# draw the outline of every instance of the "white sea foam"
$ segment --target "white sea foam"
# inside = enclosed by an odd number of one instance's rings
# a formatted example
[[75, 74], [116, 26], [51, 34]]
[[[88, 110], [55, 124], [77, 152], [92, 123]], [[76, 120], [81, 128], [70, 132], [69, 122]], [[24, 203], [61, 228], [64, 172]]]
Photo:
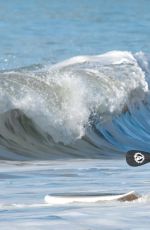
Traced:
[[46, 132], [52, 136], [55, 142], [61, 142], [68, 144], [82, 137], [85, 133], [85, 128], [88, 124], [91, 113], [96, 114], [99, 119], [103, 118], [104, 119], [109, 115], [120, 113], [124, 108], [128, 104], [143, 100], [148, 89], [148, 85], [145, 79], [145, 75], [135, 58], [130, 52], [113, 51], [102, 55], [92, 56], [85, 56], [75, 57], [63, 62], [35, 73], [25, 72], [12, 72], [1, 74], [0, 105], [1, 112], [16, 108], [22, 111], [30, 118], [45, 132]]
[[[55, 159], [67, 157], [80, 157], [93, 158], [101, 156], [114, 157], [114, 154], [121, 156], [123, 152], [133, 148], [141, 149], [149, 151], [149, 125], [149, 92], [148, 88], [149, 80], [149, 67], [148, 60], [145, 55], [141, 53], [133, 55], [129, 52], [114, 51], [102, 55], [92, 56], [75, 57], [51, 67], [47, 66], [37, 71], [33, 71], [27, 69], [0, 73], [0, 128], [1, 134], [0, 138], [1, 150], [0, 159], [24, 160], [31, 159]], [[125, 113], [129, 108], [130, 114]]]

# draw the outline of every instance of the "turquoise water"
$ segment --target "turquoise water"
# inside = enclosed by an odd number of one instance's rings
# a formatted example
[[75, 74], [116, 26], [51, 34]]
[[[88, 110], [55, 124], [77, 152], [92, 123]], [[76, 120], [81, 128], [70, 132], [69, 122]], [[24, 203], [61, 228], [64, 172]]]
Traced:
[[[150, 129], [150, 96], [149, 92], [150, 76], [150, 45], [149, 41], [150, 33], [149, 25], [150, 17], [149, 11], [150, 4], [148, 0], [131, 1], [107, 0], [85, 0], [81, 1], [57, 0], [4, 1], [0, 0], [0, 33], [1, 37], [0, 48], [0, 229], [21, 229], [70, 229], [75, 230], [112, 229], [116, 230], [131, 229], [149, 229], [149, 200], [149, 164], [136, 168], [132, 168], [125, 163], [125, 152], [131, 149], [139, 149], [149, 151]], [[133, 190], [143, 196], [137, 201], [129, 202], [77, 203], [62, 205], [51, 205], [45, 203], [44, 198], [47, 194], [63, 192], [80, 192], [121, 193], [128, 192]]]

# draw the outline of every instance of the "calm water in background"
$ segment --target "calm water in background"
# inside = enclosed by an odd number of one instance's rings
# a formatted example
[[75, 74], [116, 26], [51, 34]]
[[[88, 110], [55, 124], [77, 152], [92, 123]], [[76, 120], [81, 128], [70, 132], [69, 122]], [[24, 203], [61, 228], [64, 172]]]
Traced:
[[[27, 163], [18, 161], [1, 161], [0, 166], [0, 228], [3, 229], [71, 229], [75, 230], [110, 229], [118, 230], [125, 229], [149, 229], [150, 223], [149, 218], [150, 214], [149, 207], [149, 165], [138, 168], [131, 168], [126, 164], [125, 159], [110, 159], [106, 157], [106, 159], [90, 160], [69, 160], [38, 162], [31, 161]], [[102, 0], [64, 1], [51, 0], [47, 1], [21, 1], [0, 0], [0, 71], [24, 67], [33, 68], [35, 64], [38, 67], [50, 65], [77, 55], [86, 55], [99, 54], [114, 50], [150, 53], [150, 45], [149, 41], [150, 33], [150, 2], [145, 0], [137, 1]], [[103, 192], [126, 192], [134, 190], [143, 195], [143, 200], [129, 203], [121, 203], [117, 202], [100, 204], [96, 203], [88, 204], [72, 204], [52, 206], [44, 204], [44, 198], [46, 194], [56, 192], [80, 191]], [[149, 140], [147, 134], [144, 145]], [[2, 148], [0, 151], [5, 152]]]
[[150, 18], [149, 12], [150, 4], [148, 0], [134, 1], [105, 0], [107, 1], [98, 0], [88, 1], [90, 0], [62, 1], [49, 0], [41, 1], [22, 1], [22, 2], [14, 0], [14, 1], [9, 0], [7, 1], [0, 1], [0, 33], [1, 37], [0, 52], [0, 69], [4, 69], [28, 66], [33, 64], [54, 63], [77, 55], [98, 54], [113, 50], [124, 50], [136, 52], [138, 51], [149, 52], [150, 48], [149, 40], [150, 34], [149, 24]]

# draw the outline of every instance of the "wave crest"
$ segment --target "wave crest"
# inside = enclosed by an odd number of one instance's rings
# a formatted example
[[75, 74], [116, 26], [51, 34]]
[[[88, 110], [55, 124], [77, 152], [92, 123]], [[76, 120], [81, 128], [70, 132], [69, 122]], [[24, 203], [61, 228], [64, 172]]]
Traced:
[[[45, 152], [47, 158], [48, 151], [58, 155], [62, 152], [80, 156], [88, 154], [88, 148], [92, 145], [93, 156], [97, 156], [99, 152], [121, 151], [119, 147], [119, 141], [114, 140], [114, 129], [110, 131], [109, 123], [115, 120], [119, 120], [118, 116], [124, 116], [128, 112], [133, 113], [138, 104], [149, 103], [147, 99], [149, 94], [148, 85], [148, 65], [146, 65], [146, 56], [140, 53], [135, 55], [129, 52], [113, 51], [102, 55], [75, 57], [66, 61], [34, 71], [29, 71], [25, 69], [21, 70], [0, 73], [0, 99], [1, 127], [1, 131], [2, 137], [5, 129], [5, 139], [9, 139], [10, 134], [15, 128], [15, 141], [17, 145], [16, 149], [14, 143], [4, 144], [1, 139], [1, 144], [14, 152], [24, 152], [34, 157], [38, 153], [38, 148], [33, 146], [40, 142], [42, 143], [41, 151]], [[14, 113], [19, 113], [18, 119], [14, 119]], [[20, 135], [25, 140], [23, 143], [20, 139]]]

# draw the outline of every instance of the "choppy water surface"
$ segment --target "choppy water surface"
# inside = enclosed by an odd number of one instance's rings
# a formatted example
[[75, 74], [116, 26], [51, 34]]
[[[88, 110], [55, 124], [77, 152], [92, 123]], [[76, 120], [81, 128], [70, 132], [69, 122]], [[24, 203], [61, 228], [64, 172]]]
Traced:
[[[130, 168], [125, 161], [125, 152], [131, 149], [139, 149], [150, 152], [150, 54], [150, 42], [149, 15], [150, 1], [120, 1], [108, 0], [60, 1], [33, 1], [0, 1], [0, 33], [1, 37], [0, 50], [0, 229], [74, 229], [78, 230], [105, 229], [149, 229], [149, 164], [136, 168]], [[77, 203], [53, 206], [44, 203], [45, 194], [64, 192], [85, 192], [122, 193], [132, 190], [136, 191], [143, 196], [140, 200], [132, 202], [93, 203], [89, 204]]]
[[[133, 170], [126, 164], [124, 160], [75, 160], [77, 161], [32, 162], [28, 163], [22, 162], [1, 162], [0, 185], [0, 211], [1, 229], [10, 229], [10, 223], [11, 225], [11, 229], [60, 229], [67, 229], [65, 228], [80, 229], [148, 229], [150, 223], [149, 218], [150, 213], [149, 208], [150, 197], [149, 196], [149, 186], [150, 182], [149, 177], [149, 166], [140, 167]], [[58, 192], [86, 192], [115, 193], [132, 191], [134, 190], [144, 196], [139, 201], [127, 202], [105, 202], [85, 204], [86, 203], [74, 203], [62, 205], [55, 205], [45, 204], [44, 199], [45, 195], [48, 194]]]

